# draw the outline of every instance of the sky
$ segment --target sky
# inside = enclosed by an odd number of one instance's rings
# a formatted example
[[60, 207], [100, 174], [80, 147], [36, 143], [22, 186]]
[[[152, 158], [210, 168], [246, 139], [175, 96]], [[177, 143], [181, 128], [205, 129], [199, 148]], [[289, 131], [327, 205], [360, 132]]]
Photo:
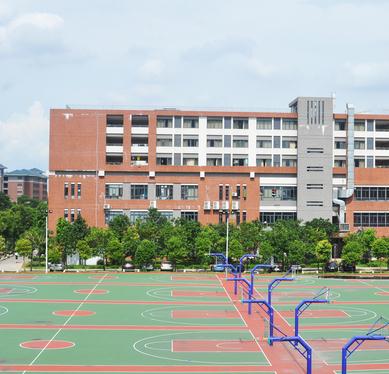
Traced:
[[78, 108], [161, 108], [165, 107], [254, 110], [288, 110], [288, 103], [298, 96], [336, 96], [336, 112], [344, 113], [346, 103], [354, 103], [357, 112], [389, 113], [389, 28], [387, 24], [389, 1], [383, 0], [102, 0], [0, 0], [0, 164], [7, 166], [9, 171], [18, 168], [48, 168], [49, 109], [67, 106]]

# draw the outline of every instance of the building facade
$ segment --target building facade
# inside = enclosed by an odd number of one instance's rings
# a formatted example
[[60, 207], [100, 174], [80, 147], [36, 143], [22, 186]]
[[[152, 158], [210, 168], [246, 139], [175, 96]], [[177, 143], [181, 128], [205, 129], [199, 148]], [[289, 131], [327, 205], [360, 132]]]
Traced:
[[0, 192], [3, 192], [4, 190], [4, 172], [6, 168], [4, 165], [0, 164]]
[[300, 97], [290, 103], [290, 112], [241, 112], [162, 110], [97, 110], [51, 109], [50, 129], [49, 200], [49, 226], [52, 231], [59, 217], [72, 221], [80, 212], [91, 226], [103, 226], [116, 215], [127, 214], [132, 222], [144, 216], [149, 207], [155, 207], [168, 217], [195, 219], [205, 224], [223, 222], [223, 211], [232, 210], [232, 221], [237, 223], [259, 219], [263, 222], [271, 223], [278, 219], [298, 219], [305, 221], [315, 218], [327, 218], [338, 224], [342, 233], [373, 226], [381, 236], [389, 233], [389, 119], [389, 115], [356, 114], [350, 104], [342, 114], [333, 113], [333, 99], [326, 97]]
[[47, 200], [47, 177], [44, 172], [38, 169], [35, 168], [31, 169], [25, 169], [15, 170], [4, 175], [4, 193], [8, 195], [12, 201], [16, 202], [18, 197], [24, 195], [34, 199], [41, 200]]

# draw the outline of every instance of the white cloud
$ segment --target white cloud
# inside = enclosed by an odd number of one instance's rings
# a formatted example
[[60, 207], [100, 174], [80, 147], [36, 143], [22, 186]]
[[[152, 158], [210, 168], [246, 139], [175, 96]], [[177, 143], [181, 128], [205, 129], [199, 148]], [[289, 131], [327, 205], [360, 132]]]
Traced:
[[256, 75], [263, 78], [264, 77], [268, 77], [275, 73], [277, 71], [277, 67], [274, 65], [264, 63], [259, 60], [255, 58], [251, 58], [247, 61], [247, 65], [250, 70]]
[[162, 73], [163, 69], [163, 64], [161, 60], [157, 59], [151, 59], [149, 60], [148, 60], [140, 67], [139, 72], [142, 77], [149, 78], [155, 78], [159, 77]]
[[5, 165], [10, 169], [19, 168], [26, 168], [37, 167], [47, 171], [48, 163], [48, 145], [49, 123], [48, 115], [40, 102], [36, 100], [28, 109], [26, 113], [19, 113], [11, 115], [8, 119], [0, 122], [0, 135], [1, 163]]
[[38, 53], [42, 53], [42, 49], [57, 49], [60, 44], [58, 32], [61, 30], [64, 24], [64, 20], [59, 15], [48, 13], [26, 13], [13, 18], [10, 21], [0, 28], [0, 53], [7, 54], [13, 54], [23, 52], [23, 51], [30, 52], [35, 49]]
[[346, 79], [352, 86], [368, 88], [369, 87], [380, 87], [389, 85], [389, 62], [364, 62], [362, 63], [357, 63], [353, 64], [349, 63], [345, 64], [345, 74], [342, 80]]

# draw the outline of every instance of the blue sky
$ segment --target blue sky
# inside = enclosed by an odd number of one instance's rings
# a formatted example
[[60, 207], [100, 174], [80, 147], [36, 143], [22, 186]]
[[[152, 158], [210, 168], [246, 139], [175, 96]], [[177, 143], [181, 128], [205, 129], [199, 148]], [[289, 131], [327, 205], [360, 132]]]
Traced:
[[354, 103], [357, 112], [389, 112], [389, 29], [387, 25], [389, 0], [240, 0], [0, 0], [0, 162], [10, 169], [38, 167], [46, 171], [48, 163], [48, 117], [50, 108], [68, 105], [76, 107], [142, 107], [149, 108], [168, 107], [217, 108], [251, 110], [288, 110], [288, 103], [296, 96], [336, 94], [336, 112], [344, 112], [346, 102]]

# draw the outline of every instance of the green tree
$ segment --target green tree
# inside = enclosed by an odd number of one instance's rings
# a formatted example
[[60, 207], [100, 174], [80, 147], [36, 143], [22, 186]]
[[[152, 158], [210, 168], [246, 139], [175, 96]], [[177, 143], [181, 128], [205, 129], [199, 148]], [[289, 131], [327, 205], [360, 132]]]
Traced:
[[0, 192], [0, 211], [10, 209], [12, 205], [11, 201], [8, 195], [7, 195], [2, 192]]
[[376, 238], [372, 245], [372, 251], [375, 257], [379, 259], [386, 259], [387, 263], [387, 267], [389, 268], [389, 242], [387, 238]]
[[310, 221], [306, 222], [305, 225], [307, 227], [318, 229], [325, 232], [326, 237], [329, 239], [339, 230], [338, 225], [332, 223], [330, 220], [321, 218], [315, 218]]
[[32, 227], [32, 228], [26, 231], [22, 236], [23, 238], [28, 239], [31, 243], [33, 250], [34, 255], [41, 256], [39, 255], [44, 254], [45, 248], [45, 237], [41, 231], [37, 228], [36, 227]]
[[32, 208], [36, 208], [39, 205], [40, 201], [41, 200], [30, 198], [31, 197], [24, 195], [22, 195], [17, 198], [17, 204], [19, 205], [23, 205], [28, 206]]
[[342, 252], [342, 261], [349, 265], [355, 266], [358, 262], [362, 260], [362, 257], [364, 249], [363, 246], [360, 241], [354, 240], [350, 241], [348, 241], [344, 246]]
[[6, 243], [4, 237], [0, 235], [0, 255], [3, 255], [5, 253], [6, 249]]
[[83, 239], [82, 239], [78, 241], [76, 245], [76, 249], [79, 255], [81, 261], [84, 265], [85, 267], [86, 263], [86, 260], [91, 257], [92, 257], [92, 250], [89, 245], [87, 241]]
[[135, 253], [135, 264], [141, 268], [141, 269], [146, 266], [149, 265], [153, 264], [156, 254], [156, 247], [154, 243], [148, 240], [144, 239], [140, 243]]
[[316, 245], [315, 249], [316, 259], [318, 265], [318, 269], [322, 264], [323, 268], [323, 272], [324, 270], [324, 264], [328, 262], [330, 260], [332, 253], [332, 247], [331, 243], [327, 240], [320, 240]]
[[122, 244], [119, 240], [119, 239], [114, 236], [109, 239], [107, 246], [106, 255], [106, 256], [110, 263], [115, 264], [122, 264], [124, 260], [125, 255]]
[[73, 234], [72, 227], [71, 223], [62, 218], [60, 218], [57, 223], [56, 228], [56, 239], [58, 244], [61, 248], [62, 256], [62, 262], [67, 266], [67, 256], [73, 254], [75, 250], [75, 246], [76, 242], [74, 240]]
[[140, 243], [140, 237], [137, 228], [138, 227], [134, 225], [130, 225], [124, 235], [122, 241], [123, 249], [126, 257], [127, 256], [134, 256], [137, 249]]
[[167, 240], [166, 244], [166, 248], [169, 260], [173, 262], [173, 264], [178, 265], [182, 265], [187, 263], [188, 258], [188, 254], [186, 250], [185, 249], [183, 241], [181, 237], [176, 235], [174, 235]]
[[23, 238], [21, 238], [17, 240], [15, 248], [16, 250], [21, 256], [30, 258], [30, 269], [32, 272], [32, 252], [33, 248], [31, 242], [27, 239]]
[[118, 215], [113, 218], [109, 223], [109, 228], [121, 242], [127, 230], [130, 225], [130, 223], [129, 219], [127, 215]]
[[93, 254], [102, 258], [103, 261], [104, 271], [106, 266], [106, 260], [107, 250], [108, 244], [112, 236], [113, 235], [109, 229], [105, 228], [100, 228], [92, 227], [88, 235], [85, 239], [89, 245], [92, 249]]
[[62, 252], [61, 254], [61, 249], [58, 244], [57, 244], [54, 242], [49, 242], [48, 251], [48, 261], [55, 264], [61, 262]]

